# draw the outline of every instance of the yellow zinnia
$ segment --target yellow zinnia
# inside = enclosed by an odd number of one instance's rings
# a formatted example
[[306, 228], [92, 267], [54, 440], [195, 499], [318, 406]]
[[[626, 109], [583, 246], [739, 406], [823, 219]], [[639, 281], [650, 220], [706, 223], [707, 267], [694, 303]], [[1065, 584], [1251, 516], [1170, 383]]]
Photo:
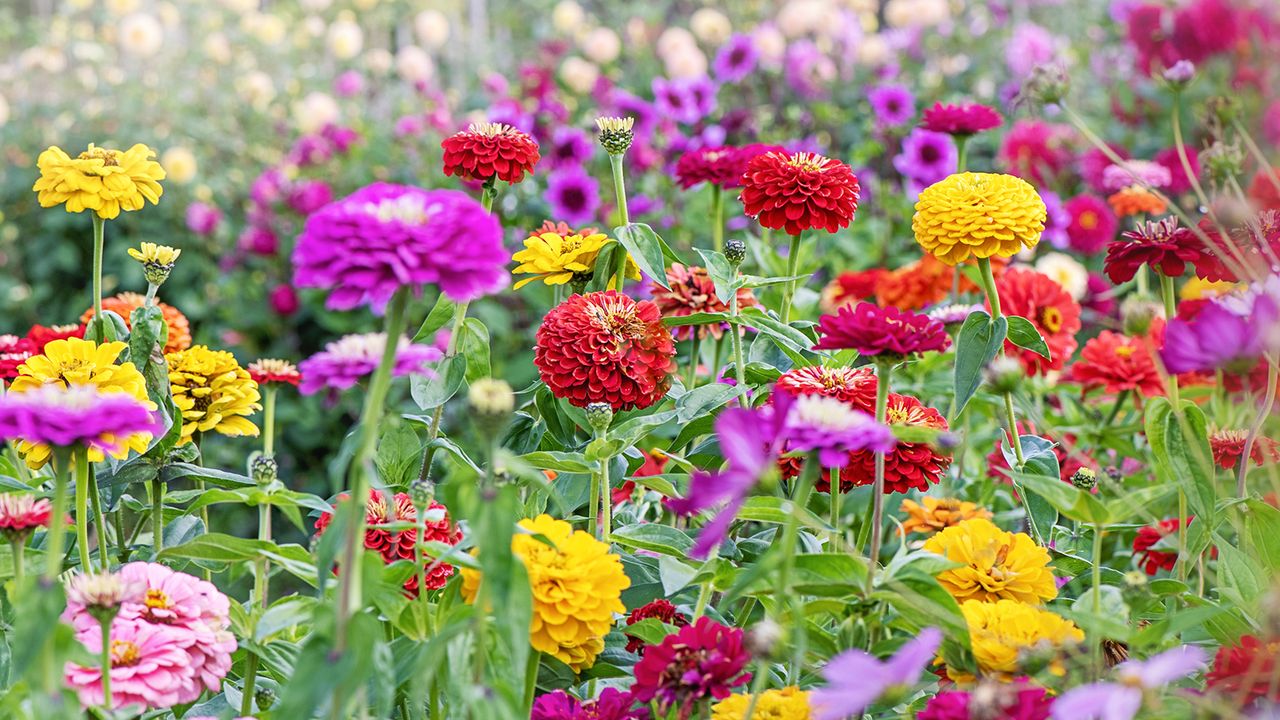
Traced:
[[143, 266], [144, 276], [149, 284], [160, 286], [166, 281], [181, 254], [181, 250], [171, 247], [149, 242], [142, 242], [139, 248], [128, 248], [128, 254]]
[[68, 212], [94, 211], [100, 218], [113, 219], [122, 211], [140, 210], [147, 200], [156, 205], [163, 191], [159, 181], [165, 178], [165, 172], [160, 164], [151, 159], [156, 153], [145, 145], [136, 144], [126, 151], [103, 148], [90, 144], [86, 151], [73, 158], [60, 148], [53, 145], [40, 154], [37, 163], [42, 176], [33, 185], [42, 208], [64, 204]]
[[[100, 392], [123, 392], [141, 401], [150, 409], [155, 410], [157, 406], [148, 399], [144, 377], [130, 361], [116, 365], [115, 360], [128, 344], [121, 342], [108, 342], [101, 345], [79, 338], [53, 340], [44, 346], [42, 354], [27, 359], [18, 369], [18, 376], [14, 378], [10, 387], [10, 392], [22, 392], [48, 384], [93, 386]], [[37, 470], [49, 461], [52, 450], [49, 446], [22, 441], [18, 447], [29, 467]], [[137, 433], [127, 437], [113, 457], [124, 458], [130, 451], [145, 452], [152, 437], [150, 433]], [[102, 461], [106, 458], [99, 449], [89, 449], [88, 457], [93, 463]]]
[[[513, 254], [512, 259], [520, 264], [514, 270], [514, 274], [533, 274], [517, 282], [513, 288], [517, 289], [540, 278], [547, 285], [561, 285], [570, 282], [576, 274], [588, 276], [594, 271], [599, 252], [611, 241], [605, 234], [597, 232], [592, 228], [573, 231], [563, 223], [555, 224], [548, 222], [524, 241], [525, 249]], [[627, 278], [640, 279], [639, 268], [628, 255], [627, 266]]]
[[[973, 654], [981, 674], [1001, 679], [1009, 679], [1022, 673], [1023, 654], [1035, 650], [1055, 650], [1083, 641], [1084, 633], [1070, 621], [1044, 609], [1012, 600], [1002, 600], [992, 603], [971, 600], [961, 604], [961, 611], [968, 626]], [[953, 680], [961, 680], [964, 676], [949, 672]]]
[[[792, 685], [779, 689], [768, 689], [761, 694], [752, 714], [753, 720], [811, 720], [811, 711], [807, 693]], [[715, 704], [712, 708], [712, 720], [740, 720], [746, 716], [746, 712], [751, 700], [752, 694], [735, 694]]]
[[1005, 599], [1037, 604], [1058, 596], [1054, 575], [1048, 566], [1050, 559], [1048, 551], [1037, 545], [1028, 534], [1006, 532], [985, 518], [974, 518], [942, 530], [925, 542], [923, 549], [944, 556], [961, 565], [938, 573], [937, 580], [959, 602], [974, 600], [989, 602]]
[[[530, 641], [534, 649], [553, 656], [577, 671], [590, 667], [604, 647], [604, 637], [613, 626], [615, 613], [626, 612], [619, 595], [631, 585], [618, 556], [609, 553], [609, 546], [583, 531], [575, 531], [569, 523], [544, 514], [532, 519], [523, 520], [518, 524], [529, 534], [516, 534], [512, 540], [512, 551], [523, 563], [529, 578], [533, 602]], [[475, 602], [482, 575], [463, 567], [462, 595], [469, 602]], [[551, 542], [550, 546], [533, 535], [541, 535]]]
[[260, 429], [245, 417], [260, 409], [258, 385], [230, 352], [212, 350], [202, 345], [165, 355], [174, 402], [183, 419], [180, 444], [190, 442], [195, 432], [211, 431], [230, 436], [257, 436]]
[[1047, 219], [1046, 206], [1034, 188], [1024, 180], [1010, 175], [966, 172], [952, 175], [922, 191], [916, 204], [912, 225], [917, 242], [929, 253], [947, 265], [954, 266], [971, 258], [1010, 257], [1037, 244]]
[[919, 533], [929, 535], [973, 518], [989, 518], [993, 515], [987, 510], [978, 506], [974, 503], [951, 498], [938, 498], [924, 495], [920, 504], [908, 499], [902, 500], [901, 509], [908, 515], [902, 526], [902, 533]]

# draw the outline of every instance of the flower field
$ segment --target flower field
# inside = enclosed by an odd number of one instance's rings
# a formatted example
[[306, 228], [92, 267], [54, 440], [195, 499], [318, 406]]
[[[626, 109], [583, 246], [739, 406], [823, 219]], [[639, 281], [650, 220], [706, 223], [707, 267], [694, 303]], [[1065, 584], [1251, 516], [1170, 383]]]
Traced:
[[621, 3], [465, 0], [20, 0], [0, 9], [0, 662], [0, 718], [127, 720], [1091, 720], [1280, 719], [1280, 7], [1270, 0], [839, 0]]

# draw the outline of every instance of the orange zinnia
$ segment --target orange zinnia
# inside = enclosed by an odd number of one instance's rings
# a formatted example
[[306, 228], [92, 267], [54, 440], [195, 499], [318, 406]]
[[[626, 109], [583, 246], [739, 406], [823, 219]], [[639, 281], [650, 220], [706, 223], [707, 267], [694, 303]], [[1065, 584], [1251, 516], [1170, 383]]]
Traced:
[[1163, 214], [1167, 209], [1166, 203], [1154, 193], [1135, 185], [1121, 190], [1108, 197], [1108, 202], [1116, 214], [1121, 217], [1125, 217], [1142, 214], [1155, 215]]
[[969, 519], [977, 518], [990, 519], [993, 513], [973, 503], [952, 498], [939, 498], [924, 495], [921, 504], [909, 499], [902, 501], [901, 508], [907, 515], [901, 529], [901, 534], [916, 533], [930, 535]]
[[[165, 353], [179, 352], [188, 349], [192, 343], [189, 322], [183, 313], [174, 307], [157, 301], [157, 306], [161, 309], [168, 330], [167, 340], [164, 349]], [[122, 292], [113, 297], [103, 298], [102, 305], [104, 310], [114, 312], [123, 318], [126, 327], [130, 327], [130, 316], [132, 311], [142, 306], [146, 300], [143, 295], [132, 292]], [[94, 315], [94, 311], [91, 307], [82, 314], [80, 322], [85, 325]]]

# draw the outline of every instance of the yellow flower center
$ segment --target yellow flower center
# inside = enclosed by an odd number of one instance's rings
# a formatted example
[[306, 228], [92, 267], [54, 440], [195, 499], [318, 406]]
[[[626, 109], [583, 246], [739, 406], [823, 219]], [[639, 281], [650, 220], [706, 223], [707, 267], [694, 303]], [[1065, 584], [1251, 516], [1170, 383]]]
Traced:
[[1096, 213], [1092, 211], [1084, 211], [1078, 218], [1078, 222], [1080, 226], [1087, 230], [1093, 230], [1098, 224], [1098, 217]]
[[1128, 358], [1133, 354], [1135, 349], [1131, 346], [1127, 345], [1122, 345], [1115, 348], [1115, 356]]
[[1041, 315], [1041, 323], [1049, 332], [1055, 333], [1061, 329], [1063, 322], [1062, 312], [1056, 307], [1047, 307], [1042, 310]]
[[788, 160], [788, 164], [806, 171], [813, 172], [821, 172], [829, 164], [830, 160], [823, 156], [813, 153], [802, 153], [796, 154]]
[[149, 609], [168, 609], [171, 605], [170, 600], [166, 593], [159, 589], [148, 589], [145, 596], [144, 603]]
[[104, 166], [119, 166], [118, 160], [119, 152], [117, 151], [90, 145], [87, 150], [79, 154], [78, 159], [85, 160], [101, 160]]
[[112, 667], [130, 666], [136, 664], [140, 658], [140, 648], [134, 643], [130, 641], [114, 640], [111, 643], [111, 663]]

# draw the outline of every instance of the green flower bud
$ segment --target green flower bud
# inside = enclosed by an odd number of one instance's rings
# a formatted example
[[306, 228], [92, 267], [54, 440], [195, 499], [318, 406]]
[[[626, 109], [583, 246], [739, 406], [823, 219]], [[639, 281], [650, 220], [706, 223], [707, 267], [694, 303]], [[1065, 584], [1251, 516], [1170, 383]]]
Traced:
[[1020, 362], [1016, 358], [1001, 355], [993, 359], [985, 372], [986, 380], [992, 391], [998, 394], [1012, 393], [1020, 386], [1025, 376], [1025, 372]]
[[724, 255], [732, 267], [736, 268], [741, 265], [745, 258], [747, 249], [745, 242], [739, 239], [730, 239], [724, 242]]
[[610, 155], [622, 155], [628, 150], [634, 139], [634, 118], [628, 117], [624, 118], [614, 117], [600, 117], [595, 119], [599, 132], [599, 137], [601, 144]]
[[611, 407], [608, 403], [598, 402], [588, 404], [585, 408], [585, 412], [587, 419], [593, 430], [597, 433], [604, 433], [609, 427], [613, 418], [613, 411]]
[[250, 476], [259, 487], [266, 487], [275, 481], [278, 476], [278, 464], [274, 458], [260, 453], [255, 453], [250, 456], [249, 463]]
[[1077, 488], [1088, 491], [1093, 489], [1098, 485], [1097, 473], [1092, 469], [1085, 467], [1081, 467], [1070, 478], [1071, 483]]

